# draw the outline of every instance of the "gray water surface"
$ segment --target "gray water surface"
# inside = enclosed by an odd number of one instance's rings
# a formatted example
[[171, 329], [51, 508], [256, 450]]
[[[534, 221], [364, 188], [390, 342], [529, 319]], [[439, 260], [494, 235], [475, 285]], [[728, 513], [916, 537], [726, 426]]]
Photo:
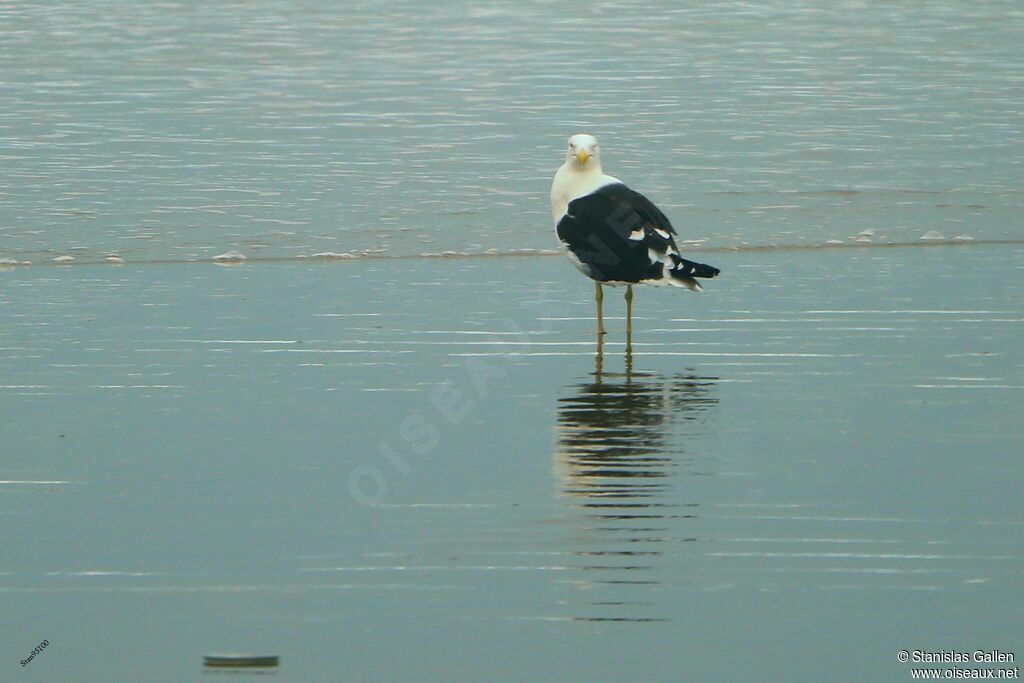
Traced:
[[[715, 254], [723, 273], [701, 296], [666, 288], [637, 291], [633, 357], [624, 358], [621, 290], [607, 290], [608, 339], [597, 356], [590, 285], [561, 259], [534, 257], [390, 262], [130, 265], [32, 268], [0, 271], [0, 391], [4, 460], [0, 489], [2, 665], [26, 680], [200, 680], [202, 654], [226, 650], [281, 655], [281, 680], [685, 680], [896, 681], [910, 679], [899, 649], [1016, 649], [1023, 631], [1022, 465], [1024, 250], [975, 246]], [[23, 670], [17, 663], [44, 637], [52, 644]]]
[[257, 2], [5, 4], [0, 13], [0, 259], [47, 261], [64, 254], [95, 261], [114, 251], [129, 260], [205, 259], [235, 248], [250, 257], [292, 257], [326, 253], [360, 256], [551, 249], [548, 185], [569, 135], [584, 129], [601, 137], [606, 170], [652, 197], [676, 223], [683, 238], [712, 246], [823, 243], [830, 241], [912, 242], [933, 230], [947, 238], [1020, 239], [1024, 90], [1024, 6], [1013, 0], [970, 3], [946, 0], [905, 3], [836, 2], [675, 3], [427, 2], [302, 3], [264, 0]]
[[[1021, 195], [1024, 7], [1018, 2], [551, 3], [547, 2], [110, 2], [0, 4], [0, 641], [0, 680], [203, 681], [202, 655], [220, 651], [281, 655], [278, 680], [905, 681], [899, 649], [1022, 651], [1022, 469], [1024, 266]], [[548, 187], [568, 135], [585, 130], [600, 136], [605, 169], [656, 200], [679, 228], [681, 248], [723, 269], [704, 295], [644, 287], [637, 293], [633, 355], [624, 355], [621, 290], [607, 291], [608, 339], [599, 349], [593, 330], [593, 287], [552, 250]], [[232, 249], [248, 257], [245, 266], [199, 264]], [[24, 668], [19, 663], [45, 638], [51, 645]], [[116, 253], [127, 265], [95, 265]]]

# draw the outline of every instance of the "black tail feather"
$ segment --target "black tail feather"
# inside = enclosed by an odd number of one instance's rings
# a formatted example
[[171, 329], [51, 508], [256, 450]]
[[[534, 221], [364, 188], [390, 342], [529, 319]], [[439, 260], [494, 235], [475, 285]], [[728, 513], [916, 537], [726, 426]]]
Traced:
[[676, 264], [673, 270], [673, 275], [678, 277], [703, 278], [714, 278], [720, 273], [719, 269], [709, 265], [690, 261], [678, 256], [673, 256], [673, 260]]

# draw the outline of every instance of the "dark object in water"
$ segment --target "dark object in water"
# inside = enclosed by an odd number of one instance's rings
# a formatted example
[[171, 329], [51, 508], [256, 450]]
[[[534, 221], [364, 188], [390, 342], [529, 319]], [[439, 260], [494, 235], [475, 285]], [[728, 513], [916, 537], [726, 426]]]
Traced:
[[279, 664], [279, 656], [231, 655], [206, 655], [204, 658], [204, 666], [214, 668], [266, 668], [277, 667]]

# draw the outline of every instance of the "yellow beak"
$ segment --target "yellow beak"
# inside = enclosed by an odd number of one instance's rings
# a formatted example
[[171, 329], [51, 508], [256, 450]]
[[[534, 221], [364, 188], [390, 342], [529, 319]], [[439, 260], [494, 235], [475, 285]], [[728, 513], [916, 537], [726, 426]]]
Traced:
[[576, 157], [581, 165], [586, 164], [589, 159], [591, 155], [585, 150], [581, 150], [577, 153]]

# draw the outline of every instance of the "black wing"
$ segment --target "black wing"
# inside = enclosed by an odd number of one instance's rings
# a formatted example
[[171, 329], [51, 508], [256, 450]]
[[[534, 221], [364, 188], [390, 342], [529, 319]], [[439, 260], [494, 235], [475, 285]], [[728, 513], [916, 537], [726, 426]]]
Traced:
[[[682, 259], [672, 236], [675, 232], [668, 218], [647, 198], [622, 184], [611, 184], [570, 202], [566, 214], [557, 225], [557, 235], [581, 263], [588, 275], [595, 280], [634, 283], [646, 280], [656, 280], [667, 276], [691, 282], [693, 277], [714, 277], [719, 271], [712, 267]], [[665, 272], [666, 263], [671, 264], [669, 270]]]

